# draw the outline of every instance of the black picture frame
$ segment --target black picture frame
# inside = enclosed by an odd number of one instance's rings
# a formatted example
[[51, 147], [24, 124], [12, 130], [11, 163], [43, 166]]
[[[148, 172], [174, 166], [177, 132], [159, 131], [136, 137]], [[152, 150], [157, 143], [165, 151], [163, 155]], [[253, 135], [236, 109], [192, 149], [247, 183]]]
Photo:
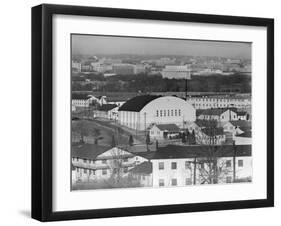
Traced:
[[[32, 8], [32, 218], [42, 221], [50, 221], [79, 219], [100, 218], [173, 213], [222, 210], [250, 208], [265, 207], [270, 207], [274, 206], [274, 20], [266, 18], [240, 17], [234, 16], [211, 15], [169, 12], [136, 10], [126, 9], [57, 5], [43, 4]], [[267, 28], [267, 198], [254, 200], [217, 202], [186, 204], [173, 204], [169, 205], [103, 209], [89, 210], [78, 210], [58, 212], [54, 212], [52, 209], [53, 196], [52, 191], [52, 127], [53, 119], [52, 114], [53, 108], [52, 81], [53, 83], [52, 74], [52, 19], [54, 14], [106, 17], [117, 18], [138, 19], [203, 23], [218, 24], [255, 26]]]

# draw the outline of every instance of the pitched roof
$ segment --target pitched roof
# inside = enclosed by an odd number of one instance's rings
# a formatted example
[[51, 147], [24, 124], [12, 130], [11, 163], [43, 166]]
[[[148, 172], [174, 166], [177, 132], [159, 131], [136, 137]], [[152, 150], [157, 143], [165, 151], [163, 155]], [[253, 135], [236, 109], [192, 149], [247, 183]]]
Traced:
[[237, 115], [242, 116], [249, 114], [245, 111], [237, 111]]
[[251, 138], [252, 136], [252, 132], [250, 131], [246, 131], [243, 133], [235, 136], [240, 137]]
[[175, 124], [156, 124], [155, 126], [157, 127], [162, 131], [175, 132], [179, 132], [180, 128]]
[[236, 108], [213, 108], [209, 109], [205, 109], [202, 113], [201, 111], [200, 115], [218, 115], [218, 116], [225, 112], [225, 111], [230, 110], [234, 112], [238, 111], [237, 110]]
[[115, 104], [105, 104], [101, 105], [98, 109], [100, 111], [109, 111], [117, 107], [117, 105]]
[[90, 160], [96, 159], [97, 156], [111, 149], [111, 147], [109, 146], [101, 146], [94, 144], [76, 144], [78, 145], [73, 145], [71, 149], [71, 155], [72, 157], [76, 157], [84, 159], [92, 159]]
[[152, 172], [152, 163], [147, 161], [135, 166], [135, 167], [128, 171], [134, 174], [151, 174]]
[[[153, 152], [141, 152], [136, 154], [139, 155], [147, 159], [171, 159], [192, 158], [199, 157], [203, 158], [205, 157], [209, 157], [212, 152], [211, 153], [211, 149], [215, 154], [213, 154], [213, 156], [220, 157], [232, 157], [234, 154], [234, 146], [232, 145], [211, 146], [205, 145], [183, 146], [181, 146], [173, 145], [169, 145], [165, 147], [160, 147], [157, 151]], [[235, 146], [236, 150], [236, 156], [252, 156], [251, 145], [237, 145]]]
[[215, 120], [201, 120], [197, 119], [195, 122], [197, 126], [198, 125], [200, 127], [216, 127], [218, 126], [218, 122]]
[[140, 95], [142, 96], [138, 96], [134, 97], [123, 104], [119, 109], [119, 111], [132, 111], [137, 112], [141, 111], [143, 107], [153, 100], [158, 98], [162, 96], [150, 95]]
[[82, 99], [86, 100], [92, 97], [88, 94], [86, 93], [72, 93], [72, 99]]
[[235, 121], [230, 121], [230, 123], [234, 126], [236, 126], [242, 128], [251, 128], [251, 123], [252, 125], [251, 121], [241, 120], [237, 120]]
[[211, 136], [223, 135], [224, 133], [223, 128], [221, 127], [216, 128], [216, 127], [214, 128], [202, 128], [201, 131], [206, 134], [206, 135]]

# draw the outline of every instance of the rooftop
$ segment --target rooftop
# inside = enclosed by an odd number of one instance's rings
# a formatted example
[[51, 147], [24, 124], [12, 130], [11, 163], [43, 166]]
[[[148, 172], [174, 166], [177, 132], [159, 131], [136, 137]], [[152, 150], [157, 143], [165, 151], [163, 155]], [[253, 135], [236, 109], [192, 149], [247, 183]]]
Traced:
[[238, 127], [243, 130], [243, 129], [246, 130], [250, 130], [251, 128], [251, 123], [252, 125], [251, 121], [241, 120], [238, 120], [234, 121], [230, 121], [230, 122], [233, 126]]
[[162, 96], [150, 95], [140, 95], [142, 96], [137, 96], [132, 98], [122, 105], [119, 109], [119, 111], [130, 111], [137, 112], [141, 111], [143, 107], [153, 100], [158, 98]]
[[222, 127], [216, 128], [218, 127], [211, 128], [211, 127], [209, 128], [202, 128], [201, 131], [206, 134], [206, 135], [211, 136], [223, 135], [224, 133], [223, 129]]
[[235, 108], [212, 108], [210, 109], [206, 109], [203, 111], [202, 111], [200, 115], [220, 115], [225, 112], [225, 111], [230, 110], [234, 112], [237, 112], [237, 109]]
[[71, 149], [71, 153], [72, 157], [76, 157], [84, 159], [96, 159], [97, 156], [111, 149], [111, 147], [109, 146], [101, 146], [94, 144], [76, 144], [78, 145], [73, 145]]
[[154, 125], [162, 131], [175, 132], [179, 132], [180, 130], [180, 128], [175, 124], [156, 124], [158, 125]]
[[90, 98], [89, 94], [85, 93], [72, 93], [72, 99], [81, 99], [86, 100]]
[[101, 105], [98, 109], [100, 111], [109, 111], [117, 107], [117, 105], [115, 104], [105, 104]]
[[243, 133], [235, 136], [239, 137], [250, 138], [252, 137], [252, 132], [250, 131], [246, 131]]
[[[137, 155], [139, 155], [147, 159], [174, 159], [189, 158], [202, 157], [200, 158], [208, 157], [213, 153], [212, 157], [213, 156], [220, 157], [232, 157], [234, 153], [234, 146], [232, 145], [210, 146], [206, 145], [183, 146], [171, 145], [167, 145], [169, 146], [159, 148], [158, 151], [152, 152], [145, 152], [137, 153]], [[236, 150], [236, 156], [250, 156], [252, 155], [251, 150], [251, 145], [237, 145], [235, 146]]]

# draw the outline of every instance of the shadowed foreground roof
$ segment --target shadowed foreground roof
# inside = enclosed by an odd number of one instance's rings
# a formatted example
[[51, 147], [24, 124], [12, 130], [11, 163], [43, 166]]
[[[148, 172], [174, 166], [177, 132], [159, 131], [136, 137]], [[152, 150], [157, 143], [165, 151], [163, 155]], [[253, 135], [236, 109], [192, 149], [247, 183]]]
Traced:
[[72, 99], [81, 99], [86, 100], [92, 97], [88, 94], [86, 93], [72, 93]]
[[109, 146], [101, 146], [94, 144], [86, 144], [80, 145], [82, 144], [76, 144], [78, 145], [73, 145], [71, 149], [71, 153], [72, 157], [76, 157], [86, 159], [96, 159], [97, 156], [105, 152], [106, 151], [111, 149], [111, 147]]
[[213, 108], [209, 109], [206, 109], [199, 114], [198, 116], [201, 115], [215, 115], [219, 116], [223, 113], [228, 110], [230, 110], [234, 112], [237, 112], [237, 109], [235, 108]]
[[158, 127], [161, 131], [178, 132], [179, 132], [180, 128], [175, 124], [158, 124], [154, 126]]
[[252, 132], [251, 131], [247, 131], [241, 134], [235, 136], [239, 137], [250, 138], [252, 137]]
[[[172, 159], [189, 158], [202, 157], [200, 158], [213, 156], [214, 157], [233, 157], [234, 153], [234, 146], [232, 145], [212, 146], [212, 147], [205, 145], [207, 146], [198, 146], [200, 145], [192, 146], [185, 146], [169, 145], [165, 147], [163, 147], [158, 149], [158, 151], [152, 152], [145, 152], [137, 153], [137, 155], [141, 156], [147, 159]], [[235, 146], [236, 150], [236, 156], [250, 156], [252, 155], [251, 150], [251, 145], [237, 145]]]
[[125, 103], [119, 108], [119, 111], [130, 111], [137, 112], [141, 111], [143, 107], [153, 100], [158, 98], [162, 96], [150, 95], [140, 95], [142, 96], [137, 96], [129, 100]]
[[117, 107], [117, 105], [115, 104], [104, 104], [97, 109], [100, 111], [109, 111]]

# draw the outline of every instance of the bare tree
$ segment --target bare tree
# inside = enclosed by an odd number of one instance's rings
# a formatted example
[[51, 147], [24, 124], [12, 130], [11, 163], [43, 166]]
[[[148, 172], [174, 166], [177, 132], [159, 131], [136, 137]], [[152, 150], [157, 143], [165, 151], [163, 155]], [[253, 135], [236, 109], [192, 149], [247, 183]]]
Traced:
[[121, 149], [116, 147], [117, 148], [112, 148], [110, 152], [110, 157], [107, 161], [107, 165], [110, 171], [110, 177], [107, 179], [105, 181], [107, 187], [112, 187], [116, 188], [125, 187], [136, 187], [140, 186], [140, 182], [132, 178], [132, 177], [133, 176], [128, 173], [128, 166], [133, 167], [135, 166], [128, 163], [128, 158], [130, 157], [126, 152]]
[[194, 174], [199, 174], [194, 177], [194, 183], [209, 184], [215, 184], [219, 182], [223, 178], [231, 171], [226, 165], [226, 161], [221, 159], [221, 153], [223, 150], [223, 145], [217, 143], [217, 135], [218, 130], [217, 125], [217, 121], [213, 120], [204, 122], [204, 128], [208, 135], [207, 136], [199, 130], [196, 135], [196, 143], [202, 145], [202, 156], [195, 158], [194, 163]]

